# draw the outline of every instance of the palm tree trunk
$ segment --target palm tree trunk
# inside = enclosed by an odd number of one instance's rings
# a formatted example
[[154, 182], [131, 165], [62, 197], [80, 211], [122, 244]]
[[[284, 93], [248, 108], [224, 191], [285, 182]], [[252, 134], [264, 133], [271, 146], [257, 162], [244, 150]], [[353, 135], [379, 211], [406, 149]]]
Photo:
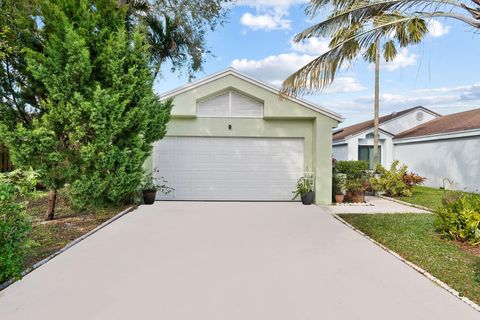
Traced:
[[381, 43], [377, 42], [376, 50], [375, 65], [375, 87], [374, 110], [374, 146], [373, 153], [374, 161], [373, 159], [374, 165], [374, 170], [379, 162], [379, 117], [379, 87], [380, 65], [380, 44]]
[[48, 207], [46, 213], [45, 219], [48, 220], [53, 220], [55, 211], [56, 200], [57, 194], [57, 190], [55, 189], [53, 189], [49, 191], [48, 200]]

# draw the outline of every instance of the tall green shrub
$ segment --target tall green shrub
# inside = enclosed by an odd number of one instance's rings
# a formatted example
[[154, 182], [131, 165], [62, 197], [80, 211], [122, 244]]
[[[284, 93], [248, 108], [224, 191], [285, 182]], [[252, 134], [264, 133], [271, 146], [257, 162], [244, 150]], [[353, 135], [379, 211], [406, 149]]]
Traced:
[[0, 173], [0, 283], [11, 278], [16, 278], [20, 277], [23, 267], [23, 259], [28, 247], [29, 241], [29, 233], [31, 229], [31, 222], [26, 213], [25, 204], [21, 201], [19, 197], [25, 196], [34, 188], [36, 181], [36, 174], [32, 171], [23, 172], [18, 169], [10, 173]]
[[[125, 22], [126, 6], [118, 7], [115, 0], [43, 0], [39, 7], [39, 18], [43, 23], [41, 34], [43, 49], [39, 51], [27, 50], [28, 69], [46, 88], [45, 96], [41, 103], [44, 112], [29, 129], [20, 124], [13, 131], [1, 130], [0, 138], [6, 141], [16, 165], [33, 167], [41, 173], [43, 181], [51, 191], [50, 201], [55, 203], [56, 190], [69, 182], [73, 203], [79, 207], [90, 205], [100, 206], [119, 203], [135, 191], [143, 176], [143, 163], [151, 153], [152, 143], [164, 136], [172, 104], [170, 100], [162, 103], [153, 91], [153, 76], [149, 61], [149, 48], [141, 29], [131, 33], [126, 31]], [[47, 212], [47, 218], [53, 218], [54, 204]]]

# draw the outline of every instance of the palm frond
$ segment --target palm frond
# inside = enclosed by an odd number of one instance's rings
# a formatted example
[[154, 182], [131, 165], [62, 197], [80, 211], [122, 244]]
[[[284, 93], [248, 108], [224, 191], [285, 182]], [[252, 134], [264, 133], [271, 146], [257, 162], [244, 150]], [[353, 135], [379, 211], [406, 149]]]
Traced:
[[384, 14], [387, 12], [404, 12], [409, 10], [425, 12], [428, 7], [435, 6], [434, 10], [438, 10], [443, 6], [462, 8], [462, 3], [455, 0], [411, 0], [357, 1], [343, 0], [345, 1], [336, 0], [323, 0], [319, 1], [312, 1], [312, 5], [318, 2], [322, 4], [329, 3], [334, 5], [336, 1], [344, 4], [325, 20], [306, 29], [295, 36], [294, 41], [298, 42], [309, 38], [329, 36], [353, 22], [361, 22], [369, 20], [373, 17]]
[[281, 96], [293, 96], [320, 91], [330, 84], [334, 79], [337, 72], [345, 63], [353, 59], [362, 49], [369, 50], [373, 50], [372, 45], [386, 35], [386, 30], [391, 30], [398, 24], [405, 24], [414, 19], [419, 19], [415, 16], [406, 16], [401, 18], [373, 26], [368, 29], [353, 33], [350, 37], [346, 38], [332, 46], [328, 51], [312, 61], [287, 78], [282, 85]]

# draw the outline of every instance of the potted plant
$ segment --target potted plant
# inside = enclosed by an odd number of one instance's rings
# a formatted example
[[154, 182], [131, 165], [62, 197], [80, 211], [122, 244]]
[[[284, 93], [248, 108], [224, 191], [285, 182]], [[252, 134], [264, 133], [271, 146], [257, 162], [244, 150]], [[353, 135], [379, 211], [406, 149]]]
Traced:
[[360, 179], [348, 179], [346, 183], [347, 193], [347, 197], [350, 202], [357, 203], [365, 202], [365, 196], [364, 191], [365, 193], [364, 185], [363, 181]]
[[345, 196], [345, 175], [343, 174], [334, 174], [333, 177], [333, 191], [336, 204], [337, 203], [343, 203]]
[[297, 181], [296, 189], [294, 192], [293, 190], [294, 196], [291, 200], [296, 200], [300, 195], [301, 199], [301, 200], [304, 205], [309, 205], [313, 203], [314, 202], [315, 194], [313, 190], [313, 186], [312, 179], [307, 179], [303, 177]]
[[144, 204], [150, 205], [154, 203], [156, 198], [157, 190], [164, 194], [168, 194], [174, 190], [174, 189], [166, 185], [167, 181], [162, 178], [161, 179], [153, 177], [153, 173], [150, 173], [145, 176], [141, 186]]

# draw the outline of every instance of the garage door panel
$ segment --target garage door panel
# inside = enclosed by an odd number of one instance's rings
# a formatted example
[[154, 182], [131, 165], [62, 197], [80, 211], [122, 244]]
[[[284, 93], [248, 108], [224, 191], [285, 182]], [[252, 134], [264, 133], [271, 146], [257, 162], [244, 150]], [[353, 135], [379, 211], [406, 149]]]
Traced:
[[156, 177], [163, 176], [175, 191], [166, 196], [158, 194], [158, 199], [193, 200], [290, 200], [297, 180], [303, 173], [304, 166], [303, 161], [303, 139], [293, 138], [228, 138], [206, 137], [168, 137], [155, 143], [154, 154], [154, 165], [157, 170]]

